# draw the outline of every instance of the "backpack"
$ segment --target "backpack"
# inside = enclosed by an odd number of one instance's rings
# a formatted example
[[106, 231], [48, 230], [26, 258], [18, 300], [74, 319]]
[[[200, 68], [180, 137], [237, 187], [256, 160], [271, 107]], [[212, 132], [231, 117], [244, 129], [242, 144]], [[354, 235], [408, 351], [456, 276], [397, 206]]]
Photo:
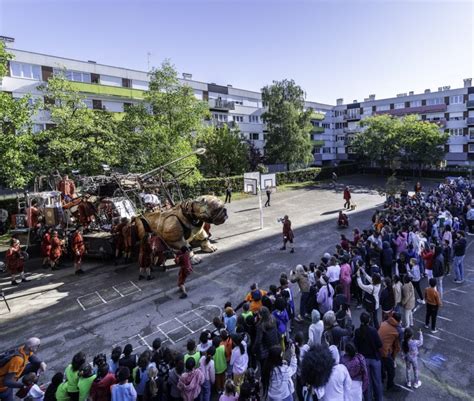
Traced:
[[374, 295], [373, 296], [374, 291], [374, 289], [371, 294], [368, 293], [364, 291], [363, 300], [362, 298], [362, 303], [364, 307], [367, 312], [371, 313], [375, 312], [376, 308], [376, 301]]
[[11, 349], [0, 353], [0, 368], [6, 366], [14, 356], [19, 356], [23, 358], [21, 359], [24, 359], [23, 355], [17, 350], [19, 349]]
[[254, 290], [251, 294], [252, 300], [256, 302], [260, 301], [262, 299], [262, 295], [261, 291], [257, 289], [258, 290]]

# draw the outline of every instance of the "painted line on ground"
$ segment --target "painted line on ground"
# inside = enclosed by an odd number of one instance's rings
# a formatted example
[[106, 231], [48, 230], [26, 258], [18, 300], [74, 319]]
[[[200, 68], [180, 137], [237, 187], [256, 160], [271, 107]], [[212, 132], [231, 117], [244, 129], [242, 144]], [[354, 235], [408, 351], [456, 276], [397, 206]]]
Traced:
[[462, 306], [459, 304], [454, 302], [448, 301], [444, 299], [442, 300], [444, 304], [445, 303], [456, 306]]
[[410, 392], [414, 392], [415, 391], [411, 389], [400, 384], [394, 384], [398, 387]]
[[146, 346], [151, 350], [152, 348], [145, 339], [146, 338], [144, 338], [139, 334], [137, 334], [137, 336], [144, 344]]
[[[458, 338], [469, 342], [474, 344], [474, 340], [449, 331], [445, 329], [441, 328], [438, 327], [438, 330], [442, 332]], [[425, 323], [425, 322], [418, 319], [416, 319], [414, 320], [424, 325]], [[436, 336], [433, 336], [428, 333], [425, 334], [436, 338]]]
[[457, 288], [453, 288], [453, 289], [450, 290], [453, 291], [454, 291], [466, 294], [469, 292], [462, 290], [461, 290]]
[[452, 322], [452, 319], [451, 319], [438, 315], [437, 318], [451, 322]]
[[142, 289], [136, 285], [133, 281], [129, 281], [132, 285], [133, 286], [138, 290], [136, 291], [140, 291], [141, 293]]
[[84, 311], [86, 311], [86, 309], [80, 301], [78, 297], [77, 299], [76, 299], [79, 304], [83, 310]]
[[443, 339], [439, 337], [432, 334], [426, 333], [425, 334], [425, 335], [436, 339], [441, 341], [445, 341]]
[[95, 291], [95, 294], [101, 299], [104, 304], [107, 304], [107, 301], [100, 295], [98, 291]]
[[112, 286], [113, 290], [114, 290], [121, 296], [119, 297], [124, 297], [124, 296], [119, 290], [114, 287], [116, 286]]
[[474, 272], [474, 269], [468, 269], [466, 268], [465, 270], [470, 272]]

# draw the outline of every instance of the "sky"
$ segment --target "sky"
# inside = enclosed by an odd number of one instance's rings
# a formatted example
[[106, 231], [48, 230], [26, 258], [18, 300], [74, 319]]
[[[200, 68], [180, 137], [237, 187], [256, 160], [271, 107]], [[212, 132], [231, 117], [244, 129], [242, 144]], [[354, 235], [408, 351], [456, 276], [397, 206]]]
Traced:
[[193, 79], [257, 91], [274, 80], [292, 79], [305, 90], [308, 100], [332, 104], [340, 97], [349, 103], [356, 99], [361, 101], [371, 93], [379, 99], [410, 91], [420, 93], [429, 88], [433, 90], [441, 86], [462, 87], [464, 78], [474, 78], [474, 1], [343, 0], [285, 0], [19, 0], [0, 0], [0, 35], [15, 37], [14, 48], [82, 60], [93, 60], [99, 63], [147, 71], [149, 61], [151, 66], [158, 66], [165, 59], [170, 59], [179, 72], [193, 73]]

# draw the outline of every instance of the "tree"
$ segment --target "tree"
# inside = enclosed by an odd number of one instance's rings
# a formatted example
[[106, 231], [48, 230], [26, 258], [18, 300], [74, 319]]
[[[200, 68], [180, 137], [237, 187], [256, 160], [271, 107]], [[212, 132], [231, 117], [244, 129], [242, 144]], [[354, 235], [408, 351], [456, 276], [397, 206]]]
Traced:
[[263, 165], [264, 158], [261, 151], [255, 145], [252, 141], [248, 140], [247, 143], [248, 152], [247, 155], [247, 160], [250, 172], [251, 171], [257, 171], [258, 167], [262, 165]]
[[357, 134], [351, 143], [351, 149], [360, 159], [377, 163], [381, 168], [383, 173], [384, 169], [400, 156], [401, 143], [400, 130], [400, 120], [394, 118], [388, 115], [380, 115], [367, 118], [360, 123], [364, 130]]
[[[130, 107], [124, 119], [119, 125], [119, 130], [124, 137], [128, 138], [122, 149], [121, 161], [132, 171], [146, 171], [165, 164], [186, 154], [191, 153], [196, 143], [196, 138], [200, 136], [205, 128], [202, 120], [209, 117], [208, 104], [195, 98], [192, 88], [179, 82], [176, 69], [169, 61], [164, 61], [159, 69], [153, 69], [150, 74], [149, 90], [145, 94], [145, 105], [139, 105]], [[196, 156], [191, 156], [169, 167], [173, 171], [197, 167], [199, 162]], [[199, 171], [194, 169], [194, 174], [188, 177], [187, 182], [199, 178]]]
[[312, 110], [304, 110], [304, 91], [292, 80], [285, 80], [281, 81], [274, 81], [272, 85], [262, 88], [262, 97], [264, 105], [266, 109], [262, 116], [263, 120], [267, 127], [267, 139], [265, 147], [265, 156], [269, 163], [285, 163], [290, 164], [301, 163], [308, 164], [313, 160], [312, 147], [309, 134], [312, 128], [310, 121]]
[[[23, 187], [28, 184], [33, 177], [34, 165], [36, 164], [37, 156], [32, 129], [31, 118], [37, 110], [37, 105], [30, 104], [30, 96], [25, 96], [16, 100], [9, 94], [4, 92], [0, 92], [0, 158], [2, 161], [0, 164], [0, 185], [15, 188]], [[14, 57], [5, 50], [5, 46], [4, 42], [0, 41], [0, 82], [8, 69], [8, 61]]]
[[204, 176], [210, 177], [223, 176], [229, 176], [243, 174], [249, 167], [247, 158], [249, 151], [247, 144], [241, 140], [239, 129], [231, 129], [226, 125], [219, 127], [214, 127], [208, 130], [199, 138], [198, 142], [199, 146], [205, 147], [207, 151], [200, 164], [200, 170]]
[[448, 141], [449, 135], [440, 131], [437, 124], [419, 120], [416, 116], [411, 115], [403, 118], [400, 135], [402, 144], [403, 154], [402, 158], [410, 164], [418, 167], [419, 174], [421, 174], [421, 170], [423, 166], [438, 166], [443, 159], [445, 154], [444, 147]]
[[93, 110], [88, 108], [84, 101], [84, 96], [74, 90], [71, 82], [67, 80], [64, 74], [60, 73], [50, 78], [47, 83], [38, 87], [45, 95], [45, 108], [49, 109], [54, 127], [46, 130], [39, 134], [36, 139], [41, 157], [40, 172], [47, 174], [56, 169], [60, 171], [66, 171], [78, 168], [83, 174], [96, 174], [102, 172], [102, 164], [116, 166], [119, 162], [119, 148], [122, 141], [116, 131], [117, 123], [112, 114], [104, 110]]
[[361, 159], [377, 163], [383, 169], [390, 165], [393, 169], [397, 161], [404, 161], [406, 165], [416, 165], [420, 172], [423, 165], [437, 165], [444, 157], [444, 146], [447, 142], [448, 135], [440, 132], [437, 124], [419, 120], [418, 116], [414, 115], [408, 116], [401, 119], [392, 117], [388, 115], [380, 115], [365, 119], [360, 123], [364, 130], [355, 136], [351, 144], [351, 148]]

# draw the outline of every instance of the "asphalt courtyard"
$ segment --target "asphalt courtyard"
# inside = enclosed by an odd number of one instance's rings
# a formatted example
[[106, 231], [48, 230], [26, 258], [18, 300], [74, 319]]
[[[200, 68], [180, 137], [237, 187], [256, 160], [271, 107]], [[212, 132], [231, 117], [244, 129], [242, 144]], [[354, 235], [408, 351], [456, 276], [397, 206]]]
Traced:
[[[177, 270], [171, 267], [165, 272], [156, 272], [154, 281], [137, 281], [138, 269], [136, 264], [114, 266], [97, 260], [88, 260], [83, 267], [88, 273], [81, 277], [74, 276], [71, 264], [66, 262], [61, 270], [54, 272], [42, 269], [38, 259], [28, 261], [27, 269], [30, 282], [13, 289], [6, 274], [0, 277], [0, 288], [4, 290], [11, 312], [0, 298], [0, 343], [3, 350], [18, 344], [30, 336], [39, 336], [42, 340], [40, 355], [49, 365], [48, 379], [57, 370], [62, 371], [77, 350], [85, 351], [90, 359], [100, 351], [109, 354], [113, 345], [132, 343], [138, 352], [149, 346], [155, 337], [160, 337], [172, 347], [183, 350], [187, 339], [197, 337], [202, 329], [210, 326], [213, 317], [219, 314], [225, 302], [229, 299], [235, 306], [242, 300], [252, 282], [258, 282], [264, 288], [277, 281], [281, 272], [287, 272], [299, 263], [307, 264], [319, 260], [324, 252], [333, 251], [342, 231], [351, 236], [351, 230], [340, 231], [336, 226], [337, 213], [343, 207], [342, 190], [347, 183], [352, 189], [356, 210], [349, 212], [350, 227], [367, 228], [374, 209], [384, 201], [376, 190], [383, 181], [371, 176], [342, 177], [336, 190], [325, 185], [273, 194], [271, 208], [264, 208], [264, 228], [260, 229], [259, 208], [257, 196], [228, 204], [229, 219], [224, 225], [211, 228], [219, 251], [213, 254], [202, 255], [203, 262], [196, 266], [188, 283], [189, 297], [181, 301], [176, 290]], [[473, 349], [474, 344], [473, 323], [474, 250], [472, 237], [468, 237], [468, 251], [465, 259], [466, 281], [460, 285], [453, 284], [451, 275], [444, 279], [444, 304], [439, 313], [439, 332], [434, 334], [424, 329], [425, 343], [420, 353], [421, 387], [415, 391], [405, 387], [403, 362], [398, 360], [396, 383], [400, 384], [400, 392], [386, 395], [387, 400], [474, 400]], [[295, 254], [281, 251], [281, 224], [276, 220], [288, 213], [295, 231]], [[416, 329], [423, 327], [425, 309], [423, 305], [415, 313]], [[358, 327], [360, 310], [354, 310], [353, 319]], [[306, 328], [298, 325], [295, 330]]]

